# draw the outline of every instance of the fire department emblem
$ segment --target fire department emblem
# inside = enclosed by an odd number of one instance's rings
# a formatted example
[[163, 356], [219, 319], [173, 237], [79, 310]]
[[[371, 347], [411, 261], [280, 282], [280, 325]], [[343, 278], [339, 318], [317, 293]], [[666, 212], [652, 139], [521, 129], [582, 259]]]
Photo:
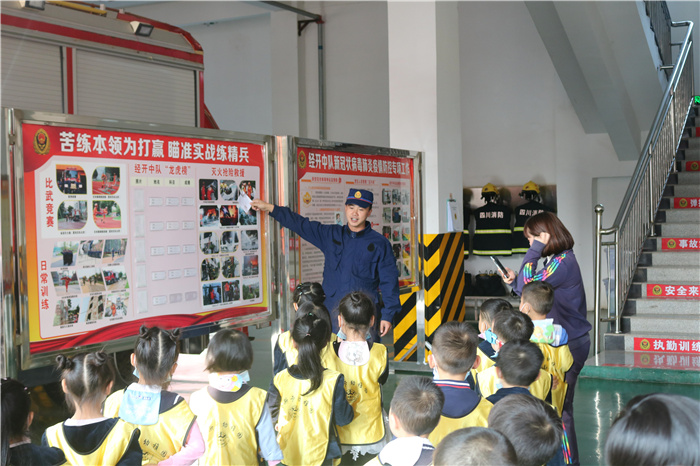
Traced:
[[360, 199], [361, 198], [361, 194], [359, 190], [355, 192], [354, 196], [356, 199]]
[[679, 201], [679, 205], [682, 209], [683, 208], [687, 207], [688, 203], [688, 200], [685, 198], [681, 198]]
[[308, 205], [310, 204], [312, 200], [312, 196], [308, 193], [310, 192], [306, 192], [303, 197], [303, 199], [304, 203]]
[[39, 155], [44, 155], [48, 154], [50, 149], [50, 145], [49, 136], [43, 128], [40, 128], [36, 133], [34, 139], [33, 145], [35, 152]]
[[305, 153], [302, 151], [300, 151], [298, 157], [298, 164], [299, 168], [303, 169], [306, 168], [307, 160]]
[[649, 340], [645, 339], [644, 339], [640, 341], [640, 348], [643, 350], [649, 350], [651, 345], [650, 344]]
[[662, 289], [660, 285], [655, 285], [652, 289], [652, 293], [656, 296], [660, 296], [662, 293]]
[[690, 170], [693, 171], [699, 171], [700, 169], [700, 163], [696, 162], [692, 162], [690, 165]]
[[669, 249], [675, 249], [677, 245], [676, 241], [673, 239], [669, 239], [667, 243], [668, 250]]

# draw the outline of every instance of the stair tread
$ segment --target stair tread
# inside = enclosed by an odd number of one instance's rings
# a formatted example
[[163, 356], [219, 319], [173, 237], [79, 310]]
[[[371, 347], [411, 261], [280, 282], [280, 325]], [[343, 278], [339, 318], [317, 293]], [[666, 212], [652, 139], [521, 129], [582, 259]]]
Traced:
[[700, 314], [681, 314], [659, 313], [645, 313], [643, 314], [638, 314], [631, 316], [624, 316], [625, 318], [644, 319], [657, 319], [661, 318], [665, 320], [700, 320]]
[[[681, 339], [700, 340], [696, 332], [689, 332], [685, 333], [681, 332], [660, 332], [656, 331], [652, 332], [642, 331], [632, 331], [630, 332], [618, 334], [613, 332], [605, 332], [604, 335], [612, 335], [633, 337], [637, 337], [666, 339], [677, 338], [681, 335], [685, 336]], [[684, 337], [687, 335], [691, 338]]]

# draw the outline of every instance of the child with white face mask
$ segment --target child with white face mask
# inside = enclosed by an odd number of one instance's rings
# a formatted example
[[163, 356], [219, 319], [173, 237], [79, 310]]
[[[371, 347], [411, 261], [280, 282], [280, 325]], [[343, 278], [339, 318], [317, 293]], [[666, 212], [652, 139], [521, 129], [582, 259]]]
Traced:
[[248, 336], [234, 329], [222, 329], [215, 334], [208, 347], [206, 359], [206, 369], [209, 373], [209, 386], [199, 390], [191, 395], [190, 402], [191, 408], [196, 415], [201, 432], [205, 433], [206, 451], [202, 458], [202, 464], [260, 464], [259, 452], [268, 465], [275, 465], [284, 458], [276, 439], [276, 434], [266, 402], [267, 391], [249, 385], [250, 377], [248, 372], [253, 362], [253, 350]]

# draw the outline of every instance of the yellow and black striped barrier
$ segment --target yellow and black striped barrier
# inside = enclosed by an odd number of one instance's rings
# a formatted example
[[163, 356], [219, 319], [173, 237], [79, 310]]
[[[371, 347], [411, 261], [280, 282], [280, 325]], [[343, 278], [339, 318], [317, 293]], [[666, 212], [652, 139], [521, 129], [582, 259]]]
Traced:
[[394, 352], [396, 361], [416, 361], [416, 350], [419, 327], [423, 327], [427, 339], [441, 323], [451, 320], [463, 320], [465, 315], [464, 300], [464, 268], [463, 263], [465, 242], [463, 233], [458, 233], [432, 234], [424, 235], [420, 250], [421, 273], [424, 273], [424, 282], [425, 318], [424, 325], [417, 325], [417, 305], [418, 287], [412, 287], [400, 296], [402, 308], [394, 330]]

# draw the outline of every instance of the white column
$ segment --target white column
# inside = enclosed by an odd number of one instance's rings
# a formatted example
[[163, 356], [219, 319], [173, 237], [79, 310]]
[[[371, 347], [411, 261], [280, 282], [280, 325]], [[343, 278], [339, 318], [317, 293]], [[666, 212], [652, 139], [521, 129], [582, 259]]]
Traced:
[[297, 26], [297, 18], [295, 14], [285, 11], [275, 11], [270, 14], [270, 32], [271, 38], [270, 42], [272, 110], [272, 134], [285, 135], [298, 135], [300, 127], [299, 122], [300, 117], [299, 110], [299, 72]]
[[458, 10], [456, 2], [388, 2], [390, 125], [390, 147], [424, 151], [424, 168], [423, 227], [425, 233], [447, 233], [446, 204], [451, 195], [457, 202], [459, 219], [454, 226], [457, 231], [462, 231], [462, 167], [460, 89]]

